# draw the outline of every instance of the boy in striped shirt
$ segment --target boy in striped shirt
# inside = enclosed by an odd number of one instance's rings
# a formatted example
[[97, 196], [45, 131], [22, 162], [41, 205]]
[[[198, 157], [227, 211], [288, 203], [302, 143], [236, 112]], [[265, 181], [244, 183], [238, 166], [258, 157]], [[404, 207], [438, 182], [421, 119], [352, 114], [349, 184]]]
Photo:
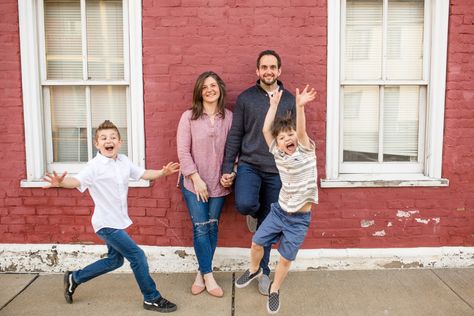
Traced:
[[252, 242], [249, 269], [235, 281], [236, 287], [243, 288], [262, 274], [262, 269], [258, 266], [263, 255], [263, 247], [280, 242], [278, 249], [280, 256], [275, 272], [274, 281], [270, 284], [267, 309], [270, 314], [278, 313], [280, 306], [279, 289], [288, 272], [305, 237], [311, 220], [311, 204], [318, 202], [315, 144], [308, 136], [306, 132], [306, 122], [304, 108], [306, 104], [314, 100], [316, 95], [315, 91], [306, 86], [302, 92], [296, 89], [296, 124], [290, 115], [275, 118], [282, 91], [278, 91], [270, 95], [270, 105], [264, 123], [262, 131], [270, 151], [273, 155], [281, 178], [282, 184], [278, 202], [272, 204], [270, 212], [253, 237]]

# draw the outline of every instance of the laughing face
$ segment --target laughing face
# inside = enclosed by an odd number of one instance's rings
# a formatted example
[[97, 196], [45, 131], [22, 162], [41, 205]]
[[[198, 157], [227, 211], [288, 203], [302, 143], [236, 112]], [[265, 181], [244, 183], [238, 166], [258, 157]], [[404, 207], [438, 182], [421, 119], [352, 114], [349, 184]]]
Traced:
[[280, 131], [276, 138], [276, 145], [278, 149], [288, 155], [292, 155], [296, 150], [298, 144], [298, 140], [297, 135], [295, 130], [291, 129], [291, 130]]
[[260, 60], [258, 68], [257, 67], [256, 73], [260, 80], [260, 83], [265, 85], [268, 87], [272, 87], [276, 82], [281, 73], [281, 68], [278, 67], [278, 61], [276, 57], [272, 55], [263, 55]]
[[95, 145], [98, 151], [104, 156], [108, 158], [116, 159], [121, 146], [122, 142], [119, 135], [115, 129], [103, 129], [98, 132]]

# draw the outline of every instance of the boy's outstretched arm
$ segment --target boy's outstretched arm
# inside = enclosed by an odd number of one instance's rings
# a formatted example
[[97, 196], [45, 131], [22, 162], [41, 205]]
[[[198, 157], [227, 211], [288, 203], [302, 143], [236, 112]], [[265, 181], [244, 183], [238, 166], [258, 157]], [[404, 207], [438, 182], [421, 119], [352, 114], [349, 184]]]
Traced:
[[53, 173], [54, 174], [46, 173], [43, 179], [45, 181], [49, 183], [48, 187], [47, 185], [42, 188], [50, 188], [54, 187], [58, 188], [58, 187], [71, 189], [76, 188], [80, 186], [80, 182], [75, 178], [70, 177], [66, 178], [67, 172], [64, 172], [60, 177], [54, 170]]
[[304, 108], [306, 104], [314, 100], [316, 96], [316, 92], [313, 87], [308, 92], [309, 86], [307, 84], [303, 91], [300, 93], [298, 87], [296, 90], [296, 129], [298, 140], [304, 147], [309, 147], [310, 143], [309, 138], [306, 131], [306, 127], [305, 110]]
[[270, 96], [270, 105], [265, 118], [263, 127], [262, 132], [269, 148], [274, 138], [271, 132], [271, 128], [277, 112], [279, 102], [281, 98], [283, 91], [284, 90], [281, 90], [274, 93], [274, 94]]
[[165, 166], [163, 166], [163, 168], [159, 170], [155, 170], [151, 169], [145, 170], [145, 172], [142, 176], [141, 178], [145, 180], [154, 180], [160, 177], [170, 175], [179, 171], [179, 163], [171, 162], [170, 162]]

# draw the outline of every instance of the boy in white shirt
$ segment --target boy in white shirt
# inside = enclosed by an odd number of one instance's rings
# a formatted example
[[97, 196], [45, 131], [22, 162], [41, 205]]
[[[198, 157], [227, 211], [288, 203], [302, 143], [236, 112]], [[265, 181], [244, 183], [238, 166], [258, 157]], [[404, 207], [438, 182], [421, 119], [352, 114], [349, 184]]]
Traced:
[[64, 277], [65, 299], [69, 304], [73, 303], [73, 294], [78, 285], [122, 266], [125, 258], [129, 261], [137, 282], [144, 297], [143, 307], [148, 310], [163, 312], [171, 312], [177, 309], [176, 305], [162, 297], [149, 273], [147, 259], [143, 251], [124, 230], [132, 224], [128, 214], [127, 198], [129, 178], [136, 180], [140, 179], [152, 180], [175, 173], [179, 170], [179, 164], [170, 162], [160, 170], [146, 170], [133, 164], [126, 156], [118, 153], [122, 143], [119, 130], [112, 122], [105, 120], [97, 129], [95, 135], [95, 145], [98, 150], [96, 157], [89, 161], [86, 166], [79, 174], [66, 178], [66, 172], [60, 176], [55, 173], [45, 175], [44, 180], [51, 184], [47, 187], [76, 188], [83, 193], [87, 188], [95, 204], [92, 220], [93, 228], [97, 235], [106, 243], [108, 250], [108, 256], [93, 263], [77, 271], [67, 271]]
[[298, 251], [305, 238], [311, 219], [311, 205], [318, 202], [315, 144], [307, 135], [304, 107], [307, 103], [314, 100], [316, 95], [315, 91], [307, 86], [301, 93], [296, 88], [296, 125], [291, 115], [275, 118], [282, 91], [277, 92], [270, 96], [270, 106], [266, 115], [262, 132], [269, 147], [270, 152], [274, 155], [276, 165], [279, 171], [282, 183], [278, 202], [271, 205], [271, 211], [253, 236], [252, 243], [249, 268], [234, 282], [237, 288], [244, 288], [263, 273], [259, 265], [264, 252], [264, 247], [280, 242], [278, 249], [280, 256], [275, 272], [274, 280], [270, 285], [267, 306], [267, 311], [271, 314], [278, 313], [280, 306], [279, 289], [287, 275], [292, 262], [296, 257]]

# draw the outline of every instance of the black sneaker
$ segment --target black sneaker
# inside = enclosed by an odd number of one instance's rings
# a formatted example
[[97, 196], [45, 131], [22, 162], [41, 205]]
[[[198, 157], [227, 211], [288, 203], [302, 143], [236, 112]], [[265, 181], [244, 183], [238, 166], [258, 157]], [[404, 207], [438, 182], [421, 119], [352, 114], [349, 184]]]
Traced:
[[71, 271], [67, 271], [64, 275], [64, 296], [66, 300], [67, 303], [72, 304], [73, 302], [73, 295], [75, 290], [79, 284], [74, 281], [73, 276]]
[[144, 300], [143, 305], [144, 309], [154, 311], [166, 313], [168, 312], [172, 312], [177, 310], [177, 305], [169, 301], [162, 297], [161, 297], [149, 302]]
[[269, 294], [267, 302], [267, 309], [268, 313], [273, 314], [275, 314], [279, 312], [280, 306], [279, 291], [277, 292], [270, 292], [271, 290], [271, 283], [269, 289]]
[[235, 282], [235, 286], [238, 288], [241, 288], [246, 287], [249, 283], [250, 285], [251, 281], [262, 275], [263, 271], [260, 267], [258, 271], [254, 273], [249, 273], [251, 272], [247, 269]]

